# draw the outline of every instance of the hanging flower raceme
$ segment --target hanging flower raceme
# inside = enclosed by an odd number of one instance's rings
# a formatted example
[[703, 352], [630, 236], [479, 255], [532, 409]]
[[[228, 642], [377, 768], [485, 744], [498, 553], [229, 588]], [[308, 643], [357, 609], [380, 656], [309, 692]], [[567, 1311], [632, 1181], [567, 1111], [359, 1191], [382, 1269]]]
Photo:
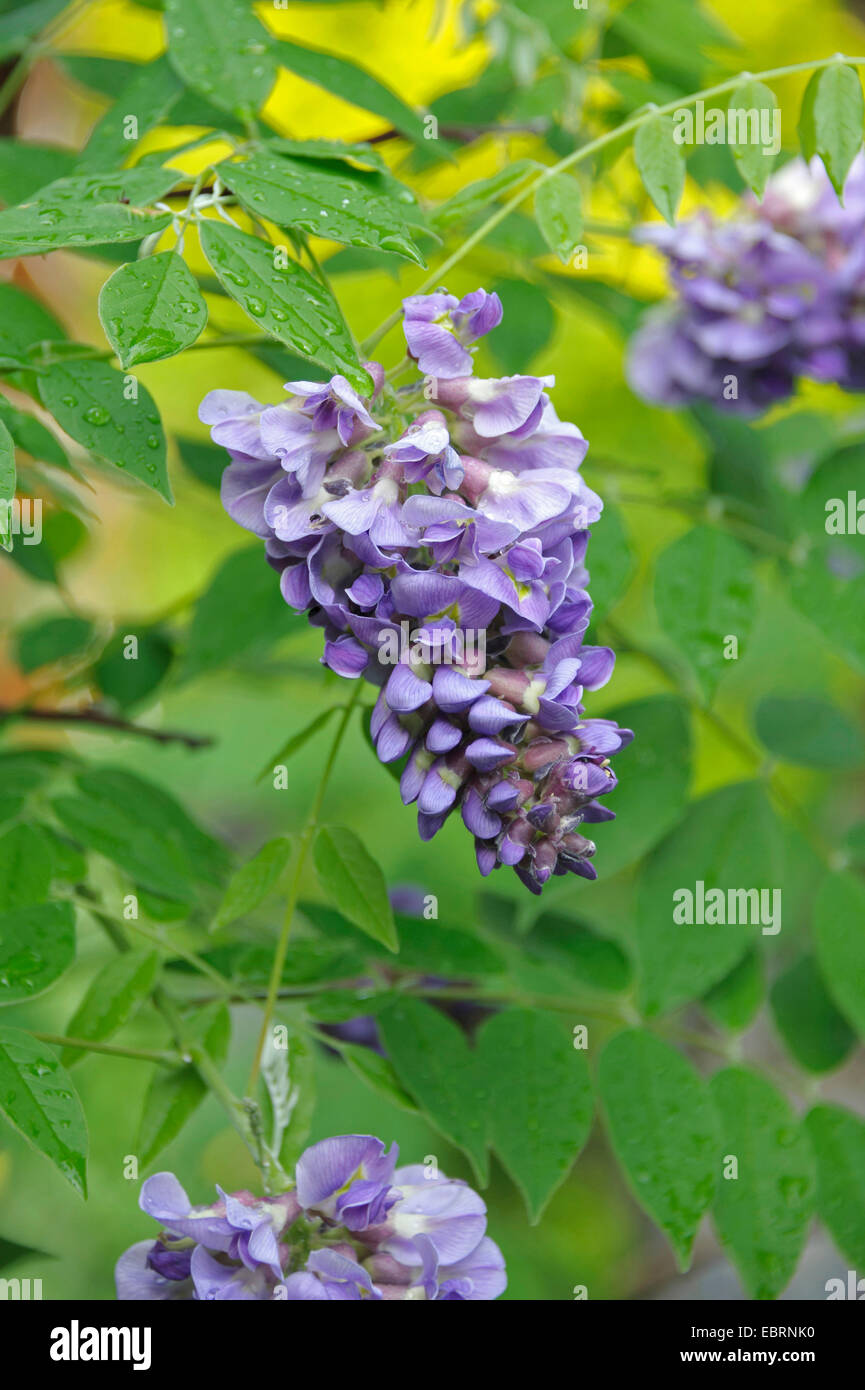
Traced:
[[706, 212], [673, 227], [652, 224], [639, 230], [637, 240], [657, 246], [668, 258], [675, 299], [650, 312], [631, 342], [627, 373], [636, 393], [653, 402], [673, 406], [706, 399], [720, 408], [752, 416], [792, 394], [798, 377], [838, 383], [846, 389], [861, 390], [865, 384], [865, 156], [859, 154], [850, 171], [842, 207], [820, 160], [794, 160], [769, 180], [761, 204], [748, 194], [736, 216], [721, 222]]
[[482, 379], [472, 376], [472, 344], [502, 319], [499, 297], [479, 289], [459, 300], [443, 291], [404, 300], [405, 332], [414, 381], [393, 388], [378, 363], [367, 363], [374, 391], [364, 400], [338, 375], [328, 383], [288, 382], [288, 401], [267, 407], [241, 392], [211, 391], [199, 414], [232, 457], [221, 484], [224, 506], [239, 524], [263, 538], [287, 602], [324, 630], [324, 663], [344, 678], [365, 678], [381, 689], [369, 728], [382, 762], [404, 761], [400, 785], [404, 803], [417, 802], [420, 835], [429, 840], [456, 808], [473, 837], [482, 874], [507, 864], [537, 893], [552, 875], [573, 872], [592, 879], [594, 845], [581, 828], [614, 816], [598, 799], [617, 785], [609, 758], [633, 736], [609, 721], [585, 718], [583, 696], [607, 683], [614, 665], [612, 650], [583, 644], [591, 610], [585, 557], [590, 527], [601, 515], [602, 503], [578, 472], [589, 445], [575, 425], [560, 420], [546, 392], [554, 379], [528, 376]]
[[397, 1168], [398, 1146], [386, 1153], [384, 1144], [373, 1136], [349, 1135], [323, 1140], [303, 1152], [296, 1166], [296, 1188], [279, 1196], [259, 1198], [246, 1191], [229, 1194], [218, 1188], [219, 1200], [209, 1206], [192, 1206], [176, 1176], [164, 1171], [144, 1181], [139, 1206], [161, 1224], [158, 1238], [137, 1242], [121, 1256], [116, 1267], [117, 1294], [120, 1300], [403, 1300], [476, 1301], [497, 1299], [507, 1285], [503, 1255], [486, 1233], [486, 1207], [478, 1194], [465, 1184], [418, 1165]]

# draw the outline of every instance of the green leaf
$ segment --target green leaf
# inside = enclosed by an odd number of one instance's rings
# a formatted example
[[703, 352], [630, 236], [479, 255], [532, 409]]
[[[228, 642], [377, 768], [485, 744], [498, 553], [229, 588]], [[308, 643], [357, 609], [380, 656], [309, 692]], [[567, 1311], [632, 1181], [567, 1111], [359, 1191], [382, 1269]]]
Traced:
[[140, 138], [154, 127], [162, 123], [182, 94], [184, 89], [166, 57], [142, 65], [95, 126], [80, 157], [79, 168], [108, 168], [113, 162], [124, 163]]
[[328, 1038], [325, 1045], [333, 1045], [351, 1071], [375, 1093], [398, 1107], [411, 1113], [417, 1113], [418, 1107], [400, 1082], [395, 1069], [389, 1059], [374, 1052], [368, 1047]]
[[221, 109], [238, 114], [254, 114], [267, 101], [277, 75], [276, 64], [269, 50], [269, 36], [245, 0], [166, 0], [166, 25], [170, 60], [184, 82], [196, 92]]
[[783, 1291], [793, 1274], [805, 1242], [813, 1210], [814, 1188], [814, 1164], [807, 1140], [786, 1100], [762, 1077], [743, 1068], [730, 1068], [715, 1074], [709, 1085], [720, 1115], [724, 1169], [733, 1157], [737, 1162], [737, 1176], [725, 1176], [722, 1168], [712, 1213], [720, 1242], [737, 1268], [750, 1298], [774, 1299]]
[[529, 936], [519, 938], [518, 949], [522, 957], [529, 960], [537, 953], [539, 959], [589, 987], [607, 993], [621, 993], [631, 982], [631, 968], [627, 957], [617, 942], [605, 938], [572, 918], [553, 911], [542, 913], [535, 923]]
[[636, 1199], [661, 1228], [671, 1243], [680, 1269], [688, 1268], [697, 1228], [714, 1195], [718, 1161], [718, 1126], [706, 1086], [690, 1063], [665, 1041], [645, 1031], [636, 1029], [617, 1034], [605, 1047], [599, 1063], [599, 1089], [605, 1107], [613, 1149], [626, 1174]]
[[434, 1008], [418, 1000], [407, 998], [386, 1009], [377, 1017], [385, 1048], [400, 1081], [412, 1095], [437, 1129], [467, 1154], [481, 1185], [486, 1185], [487, 1165], [485, 1118], [488, 1095], [487, 1084], [459, 1027]]
[[814, 960], [811, 956], [803, 956], [775, 980], [770, 995], [772, 1010], [778, 1029], [790, 1053], [803, 1068], [820, 1074], [835, 1069], [843, 1062], [856, 1042], [855, 1034], [833, 1003]]
[[0, 287], [0, 361], [9, 361], [23, 365], [27, 364], [29, 349], [34, 345], [43, 341], [59, 341], [65, 339], [66, 335], [61, 325], [41, 304], [13, 285], [2, 283]]
[[430, 224], [436, 231], [446, 231], [469, 220], [499, 198], [511, 192], [532, 173], [539, 173], [539, 165], [531, 159], [520, 159], [512, 162], [490, 177], [476, 181], [461, 189], [432, 211], [429, 218]]
[[836, 873], [826, 878], [818, 894], [814, 911], [814, 934], [817, 958], [823, 980], [835, 1002], [861, 1039], [865, 1039], [865, 890], [859, 880], [849, 873]]
[[594, 1106], [586, 1054], [574, 1048], [572, 1037], [559, 1018], [528, 1009], [506, 1009], [485, 1023], [477, 1039], [476, 1058], [479, 1074], [489, 1089], [486, 1107], [490, 1141], [524, 1197], [531, 1222], [536, 1223], [554, 1193], [567, 1176], [590, 1131]]
[[309, 360], [333, 372], [343, 374], [357, 390], [365, 394], [371, 393], [370, 379], [362, 367], [340, 310], [329, 290], [297, 262], [286, 257], [284, 249], [219, 222], [209, 220], [201, 223], [199, 229], [204, 254], [228, 294], [238, 302], [259, 326]]
[[669, 79], [670, 73], [686, 83], [678, 91], [700, 88], [705, 64], [702, 56], [707, 48], [713, 50], [731, 43], [729, 32], [723, 28], [713, 14], [691, 0], [634, 0], [629, 4], [618, 10], [612, 20], [609, 37], [614, 40], [613, 53], [638, 54], [646, 63], [652, 72]]
[[15, 908], [0, 915], [0, 1005], [31, 998], [43, 992], [69, 967], [75, 957], [75, 917], [73, 907], [68, 903], [51, 902]]
[[536, 220], [547, 244], [566, 266], [580, 242], [583, 230], [583, 217], [581, 191], [578, 182], [566, 173], [547, 178], [537, 189], [534, 203]]
[[733, 969], [704, 995], [700, 1002], [703, 1009], [716, 1023], [733, 1032], [742, 1032], [751, 1024], [762, 1003], [765, 992], [765, 982], [761, 956], [754, 950], [749, 950]]
[[[0, 401], [0, 417], [15, 444], [33, 458], [48, 462], [68, 471], [70, 466], [66, 453], [54, 434], [45, 427], [39, 420], [14, 407], [3, 397]], [[55, 512], [54, 517], [64, 514]]]
[[2, 1027], [0, 1031], [0, 1111], [31, 1145], [51, 1160], [63, 1175], [82, 1196], [86, 1196], [87, 1131], [81, 1104], [68, 1076], [49, 1047], [17, 1029]]
[[353, 170], [336, 171], [308, 162], [261, 151], [236, 162], [226, 161], [217, 166], [221, 178], [250, 212], [286, 227], [295, 227], [313, 235], [345, 244], [398, 254], [423, 266], [425, 261], [412, 241], [405, 211], [415, 203], [414, 195], [406, 188], [399, 195], [379, 173]]
[[818, 154], [839, 197], [843, 198], [844, 185], [851, 165], [862, 144], [865, 107], [859, 75], [855, 68], [839, 62], [813, 73], [804, 94], [799, 123], [799, 137], [806, 160]]
[[344, 916], [368, 935], [395, 953], [399, 948], [395, 925], [383, 873], [354, 832], [344, 827], [323, 827], [317, 832], [313, 847], [313, 858], [320, 884], [329, 897]]
[[[146, 701], [160, 685], [172, 664], [174, 652], [171, 642], [156, 628], [130, 633], [119, 631], [107, 644], [93, 668], [93, 677], [102, 695], [124, 710], [130, 710]], [[135, 649], [128, 645], [128, 636], [134, 636], [137, 644]]]
[[234, 553], [222, 564], [197, 604], [189, 631], [187, 646], [179, 674], [181, 679], [191, 679], [236, 662], [239, 657], [271, 647], [302, 621], [293, 615], [282, 598], [277, 577], [265, 560], [259, 545]]
[[25, 201], [36, 192], [55, 180], [70, 174], [75, 164], [75, 153], [66, 147], [24, 141], [12, 136], [0, 137], [0, 201], [9, 206]]
[[317, 161], [334, 161], [369, 170], [376, 170], [386, 175], [390, 173], [389, 167], [373, 145], [366, 143], [346, 143], [339, 141], [319, 139], [309, 140], [296, 140], [278, 137], [266, 139], [265, 145], [267, 149], [296, 158]]
[[[174, 1139], [209, 1092], [193, 1064], [186, 1064], [170, 1070], [160, 1069], [156, 1071], [145, 1098], [136, 1146], [142, 1166], [148, 1166], [162, 1149]], [[204, 1006], [193, 1018], [185, 1020], [184, 1031], [187, 1042], [200, 1044], [217, 1064], [222, 1064], [227, 1053], [231, 1027], [229, 1011], [222, 1002]]]
[[293, 843], [290, 837], [280, 837], [265, 844], [253, 858], [239, 868], [231, 878], [213, 924], [214, 930], [224, 926], [252, 911], [271, 896], [277, 889], [281, 877], [291, 857]]
[[620, 779], [615, 795], [615, 835], [601, 825], [597, 832], [599, 870], [608, 878], [639, 859], [678, 823], [686, 808], [692, 773], [691, 766], [692, 742], [689, 712], [683, 701], [674, 696], [658, 695], [618, 707], [608, 713], [623, 727], [636, 730], [639, 736], [617, 756], [616, 766]]
[[165, 251], [136, 262], [129, 262], [119, 267], [103, 286], [99, 296], [99, 315], [107, 338], [124, 368], [173, 356], [193, 344], [204, 329], [207, 319], [207, 307], [195, 279], [180, 256], [175, 251]]
[[0, 59], [23, 52], [35, 35], [60, 14], [69, 0], [31, 0], [31, 2], [15, 6], [10, 13], [0, 15]]
[[88, 621], [75, 617], [56, 617], [39, 621], [18, 631], [14, 637], [19, 667], [26, 674], [45, 666], [82, 654], [93, 637], [94, 629]]
[[725, 639], [730, 636], [737, 638], [740, 654], [750, 633], [755, 607], [752, 565], [748, 552], [735, 539], [714, 528], [699, 526], [688, 531], [664, 550], [658, 558], [655, 582], [655, 601], [659, 619], [665, 631], [688, 658], [706, 694], [711, 694], [729, 663], [724, 656]]
[[42, 1259], [55, 1257], [46, 1254], [46, 1252], [29, 1247], [23, 1246], [13, 1241], [0, 1237], [0, 1272], [4, 1271], [18, 1261], [26, 1258], [31, 1260], [35, 1257]]
[[634, 151], [637, 167], [645, 187], [654, 205], [668, 223], [673, 225], [684, 187], [686, 167], [681, 147], [675, 140], [675, 124], [670, 116], [652, 118], [638, 128], [634, 140]]
[[861, 766], [865, 757], [865, 742], [859, 730], [845, 718], [841, 712], [821, 698], [798, 697], [766, 697], [759, 702], [755, 714], [755, 725], [758, 736], [769, 751], [784, 761], [825, 770], [846, 770]]
[[856, 1270], [865, 1269], [865, 1124], [862, 1119], [839, 1106], [826, 1104], [814, 1107], [805, 1118], [804, 1124], [816, 1159], [817, 1179], [817, 1193], [816, 1202], [818, 1215], [828, 1228], [838, 1248]]
[[54, 869], [54, 858], [51, 841], [43, 828], [37, 824], [18, 823], [0, 836], [0, 913], [23, 906], [44, 902], [48, 897]]
[[822, 638], [835, 646], [858, 671], [865, 672], [865, 626], [860, 619], [865, 606], [865, 575], [858, 571], [858, 555], [853, 549], [841, 546], [838, 557], [843, 567], [839, 572], [833, 572], [827, 563], [827, 555], [816, 551], [810, 555], [804, 564], [793, 568], [790, 577], [790, 596], [797, 609], [820, 631]]
[[155, 491], [169, 503], [173, 501], [167, 472], [165, 435], [155, 403], [142, 383], [136, 382], [136, 399], [129, 398], [128, 380], [104, 362], [92, 360], [70, 360], [54, 365], [39, 377], [39, 391], [43, 403], [64, 430], [83, 447], [122, 470]]
[[132, 807], [126, 809], [89, 796], [65, 796], [53, 801], [53, 809], [60, 822], [73, 838], [89, 850], [94, 851], [113, 862], [137, 884], [169, 899], [190, 904], [195, 901], [195, 890], [190, 878], [189, 866], [181, 849], [166, 833], [159, 833], [141, 823]]
[[60, 178], [34, 194], [27, 203], [0, 212], [0, 259], [37, 254], [64, 247], [79, 249], [102, 244], [117, 244], [138, 240], [165, 227], [172, 220], [169, 213], [152, 214], [142, 209], [163, 196], [183, 175], [174, 170], [150, 167], [109, 174], [104, 173]]
[[62, 69], [71, 76], [74, 81], [102, 95], [116, 97], [139, 75], [142, 63], [74, 53], [64, 53], [56, 55], [56, 61], [62, 64]]
[[[151, 993], [159, 972], [159, 956], [155, 951], [131, 950], [115, 956], [96, 975], [68, 1025], [66, 1035], [80, 1040], [102, 1041], [110, 1037], [131, 1018], [139, 1006]], [[79, 1049], [65, 1048], [61, 1053], [61, 1060], [66, 1067], [82, 1059], [87, 1053]]]
[[[763, 789], [758, 783], [743, 783], [722, 788], [691, 804], [684, 820], [647, 859], [640, 884], [635, 942], [640, 964], [640, 997], [646, 1014], [659, 1014], [697, 998], [725, 977], [763, 933], [772, 934], [782, 921], [763, 920], [763, 898], [742, 899], [743, 891], [767, 889], [767, 919], [773, 916], [778, 899], [772, 896], [784, 881], [779, 830]], [[736, 924], [727, 921], [729, 907], [739, 920]]]
[[[750, 79], [738, 85], [731, 95], [728, 105], [728, 113], [743, 113], [745, 129], [737, 125], [736, 135], [745, 134], [745, 140], [733, 142], [731, 146], [733, 156], [742, 179], [758, 198], [762, 197], [766, 183], [775, 161], [769, 145], [762, 143], [761, 134], [763, 127], [762, 112], [768, 112], [770, 125], [774, 133], [775, 113], [778, 109], [774, 93], [762, 82]], [[756, 113], [757, 129], [755, 139], [748, 113]], [[780, 111], [776, 119], [780, 122]]]
[[471, 932], [450, 927], [435, 920], [413, 917], [397, 913], [395, 917], [400, 946], [400, 966], [406, 969], [456, 979], [477, 978], [504, 973], [506, 967], [503, 956], [483, 939]]
[[357, 64], [325, 52], [286, 41], [278, 41], [273, 46], [273, 51], [279, 63], [295, 75], [322, 88], [330, 94], [336, 94], [346, 101], [379, 116], [411, 140], [419, 142], [425, 139], [425, 126], [421, 117], [394, 92]]
[[186, 870], [202, 881], [219, 885], [224, 880], [225, 848], [201, 829], [178, 802], [164, 789], [124, 769], [105, 767], [89, 767], [77, 777], [78, 785], [86, 795], [127, 817], [134, 817], [141, 826], [158, 836], [167, 835], [181, 853]]
[[257, 779], [259, 783], [271, 773], [276, 765], [285, 764], [312, 737], [321, 729], [326, 726], [335, 713], [344, 708], [340, 705], [334, 705], [325, 710], [299, 731], [291, 736], [281, 747], [275, 755], [266, 763]]
[[17, 473], [13, 438], [5, 422], [0, 418], [0, 545], [5, 549], [12, 549], [11, 531], [11, 505], [16, 495]]

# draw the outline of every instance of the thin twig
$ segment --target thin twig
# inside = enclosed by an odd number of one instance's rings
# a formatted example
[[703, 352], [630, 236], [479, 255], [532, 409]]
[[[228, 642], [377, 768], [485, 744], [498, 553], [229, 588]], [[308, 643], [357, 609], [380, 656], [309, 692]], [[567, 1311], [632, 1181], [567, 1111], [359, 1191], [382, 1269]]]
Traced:
[[0, 724], [5, 720], [77, 725], [117, 732], [145, 738], [161, 744], [180, 743], [193, 750], [212, 746], [214, 741], [211, 737], [196, 735], [180, 731], [156, 729], [129, 721], [94, 706], [78, 710], [46, 709], [28, 706], [0, 708]]

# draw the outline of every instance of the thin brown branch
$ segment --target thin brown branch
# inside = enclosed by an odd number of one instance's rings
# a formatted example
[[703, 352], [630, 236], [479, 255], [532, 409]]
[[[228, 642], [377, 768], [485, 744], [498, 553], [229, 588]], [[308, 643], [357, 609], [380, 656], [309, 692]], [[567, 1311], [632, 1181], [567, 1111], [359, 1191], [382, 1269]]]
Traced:
[[161, 744], [180, 743], [191, 749], [199, 749], [212, 746], [214, 740], [210, 737], [191, 734], [181, 731], [157, 729], [138, 724], [113, 715], [95, 706], [74, 710], [20, 707], [0, 708], [0, 723], [6, 720], [74, 725], [122, 733], [145, 738]]

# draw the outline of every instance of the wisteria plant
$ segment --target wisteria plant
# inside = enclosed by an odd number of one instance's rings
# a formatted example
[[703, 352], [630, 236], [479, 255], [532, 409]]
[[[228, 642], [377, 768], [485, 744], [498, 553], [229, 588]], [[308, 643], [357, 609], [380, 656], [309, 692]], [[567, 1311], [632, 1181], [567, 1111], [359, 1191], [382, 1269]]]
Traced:
[[[93, 1183], [122, 1185], [124, 1229], [110, 1232], [120, 1300], [488, 1300], [523, 1291], [506, 1199], [485, 1204], [493, 1156], [539, 1220], [585, 1146], [610, 1147], [635, 1199], [687, 1271], [705, 1214], [751, 1298], [777, 1298], [793, 1278], [816, 1214], [846, 1260], [865, 1271], [865, 1123], [843, 1089], [865, 1037], [865, 840], [854, 821], [865, 747], [851, 674], [864, 670], [861, 472], [865, 367], [865, 168], [861, 56], [821, 55], [751, 75], [703, 7], [684, 0], [624, 4], [461, 6], [462, 38], [487, 56], [480, 76], [420, 108], [356, 60], [313, 46], [280, 10], [233, 0], [130, 1], [158, 56], [134, 63], [105, 56], [94, 42], [103, 6], [39, 2], [0, 8], [0, 200], [0, 573], [16, 604], [0, 666], [0, 999], [0, 1113], [86, 1197], [90, 1092], [73, 1080], [85, 1055], [149, 1070], [133, 1127], [123, 1107]], [[206, 585], [143, 618], [131, 592], [94, 597], [75, 572], [92, 533], [135, 505], [137, 563], [181, 567], [164, 517], [178, 492], [177, 514], [221, 539]], [[250, 776], [237, 783], [238, 812], [209, 810], [192, 770], [215, 759], [206, 691], [226, 673], [287, 694], [259, 730], [238, 709], [222, 738], [269, 751], [249, 817]], [[26, 95], [50, 68], [58, 90], [101, 110], [82, 146], [29, 139]], [[308, 137], [280, 104], [288, 83], [349, 105], [366, 138]], [[235, 1134], [225, 1178], [181, 1145], [208, 1097]], [[369, 1123], [316, 1113], [316, 1076], [339, 1067], [368, 1099]], [[70, 333], [62, 268], [97, 281], [101, 331]], [[657, 281], [661, 252], [671, 281], [656, 305], [614, 267], [623, 259]], [[0, 1259], [42, 1269], [12, 1212]], [[397, 853], [379, 827], [402, 824], [414, 805], [420, 843]], [[560, 1298], [596, 1296], [578, 1258]], [[365, 760], [349, 787], [339, 754], [355, 740]], [[180, 408], [168, 386], [193, 361]], [[717, 140], [693, 134], [711, 107]], [[691, 40], [664, 44], [669, 17]], [[316, 695], [298, 708], [297, 671]], [[831, 699], [813, 693], [825, 666]]]

